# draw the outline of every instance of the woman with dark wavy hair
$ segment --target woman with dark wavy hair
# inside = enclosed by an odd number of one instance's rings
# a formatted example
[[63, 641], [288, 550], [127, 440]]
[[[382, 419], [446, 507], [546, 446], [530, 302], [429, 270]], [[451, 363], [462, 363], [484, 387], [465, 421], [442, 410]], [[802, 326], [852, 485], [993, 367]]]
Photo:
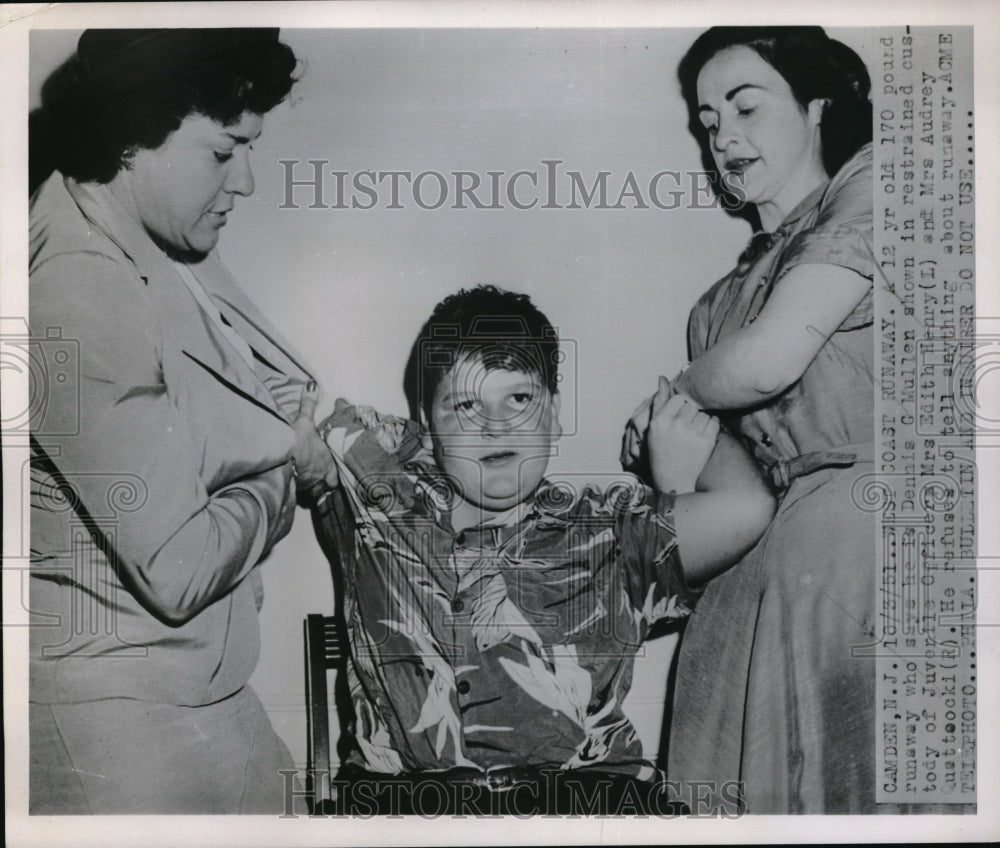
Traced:
[[[874, 642], [876, 582], [874, 519], [852, 499], [852, 487], [873, 463], [873, 304], [871, 111], [868, 74], [860, 57], [817, 27], [719, 27], [700, 35], [681, 62], [679, 76], [694, 130], [726, 190], [745, 206], [758, 230], [734, 269], [699, 300], [689, 319], [690, 364], [672, 385], [721, 417], [751, 449], [782, 499], [768, 532], [743, 563], [709, 585], [681, 640], [668, 751], [668, 777], [681, 780], [742, 781], [746, 808], [753, 813], [819, 813], [872, 811], [875, 797], [874, 663], [860, 650]], [[649, 408], [640, 407], [627, 429], [624, 461], [638, 459]]]
[[296, 58], [274, 30], [92, 30], [81, 35], [76, 55], [46, 87], [43, 117], [31, 129], [45, 132], [56, 169], [31, 198], [30, 307], [33, 371], [30, 608], [30, 809], [32, 813], [257, 813], [282, 811], [291, 759], [248, 683], [259, 653], [260, 563], [291, 527], [297, 496], [307, 498], [336, 483], [336, 471], [312, 421], [317, 392], [306, 366], [228, 275], [214, 249], [235, 203], [255, 188], [248, 154], [267, 113], [286, 97], [295, 79]]

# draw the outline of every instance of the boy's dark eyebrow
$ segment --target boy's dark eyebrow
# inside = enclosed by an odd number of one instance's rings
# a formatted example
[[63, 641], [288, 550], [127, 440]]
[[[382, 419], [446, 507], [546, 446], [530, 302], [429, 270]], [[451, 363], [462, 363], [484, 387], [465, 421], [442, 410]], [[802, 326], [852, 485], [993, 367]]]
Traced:
[[[750, 83], [744, 83], [732, 89], [725, 94], [724, 99], [728, 102], [732, 100], [739, 92], [745, 89], [752, 88], [760, 89], [764, 87], [762, 86]], [[704, 104], [699, 107], [699, 113], [715, 110], [711, 106]]]
[[[521, 382], [514, 384], [508, 388], [515, 391], [529, 388], [533, 390], [537, 390], [545, 388], [541, 379], [542, 378], [531, 375], [524, 375], [525, 379]], [[475, 397], [475, 392], [465, 389], [460, 389], [445, 393], [441, 398], [441, 403], [447, 403], [456, 396], [465, 397], [463, 396]]]

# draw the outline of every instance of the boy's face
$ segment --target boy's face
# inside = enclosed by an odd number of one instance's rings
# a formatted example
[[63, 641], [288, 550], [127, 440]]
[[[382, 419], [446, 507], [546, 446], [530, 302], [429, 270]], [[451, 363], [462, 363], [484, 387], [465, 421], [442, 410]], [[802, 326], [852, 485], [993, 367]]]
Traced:
[[530, 497], [544, 477], [554, 441], [562, 434], [558, 421], [560, 395], [550, 393], [538, 375], [500, 369], [487, 370], [478, 357], [461, 359], [445, 376], [435, 391], [429, 426], [435, 459], [440, 469], [458, 483], [460, 493], [466, 501], [485, 510], [504, 511]]

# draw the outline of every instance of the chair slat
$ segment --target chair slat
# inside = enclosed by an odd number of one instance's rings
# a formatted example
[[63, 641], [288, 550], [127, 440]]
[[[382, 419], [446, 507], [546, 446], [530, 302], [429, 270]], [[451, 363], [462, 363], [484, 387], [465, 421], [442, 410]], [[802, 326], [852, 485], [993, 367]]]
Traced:
[[345, 653], [336, 619], [318, 614], [310, 614], [304, 622], [306, 675], [307, 735], [308, 766], [310, 773], [307, 778], [314, 810], [323, 810], [330, 801], [330, 735], [328, 709], [328, 671], [340, 669], [345, 658]]

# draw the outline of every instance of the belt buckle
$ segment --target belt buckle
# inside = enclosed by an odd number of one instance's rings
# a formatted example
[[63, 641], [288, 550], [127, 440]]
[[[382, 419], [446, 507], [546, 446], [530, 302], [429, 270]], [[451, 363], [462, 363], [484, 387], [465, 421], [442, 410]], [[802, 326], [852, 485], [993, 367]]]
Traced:
[[487, 788], [493, 792], [507, 792], [512, 788], [515, 782], [509, 772], [504, 769], [499, 769], [495, 770], [488, 770], [485, 775]]
[[784, 459], [780, 459], [770, 467], [769, 472], [770, 481], [773, 487], [777, 489], [787, 489], [790, 483], [790, 479], [788, 471], [788, 464]]

